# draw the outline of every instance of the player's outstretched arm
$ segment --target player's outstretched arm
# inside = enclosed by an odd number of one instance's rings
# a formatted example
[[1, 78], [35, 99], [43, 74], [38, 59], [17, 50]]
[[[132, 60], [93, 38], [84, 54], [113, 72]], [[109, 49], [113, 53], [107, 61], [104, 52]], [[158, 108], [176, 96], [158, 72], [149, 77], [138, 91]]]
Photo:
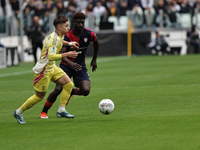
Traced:
[[99, 48], [99, 41], [97, 37], [96, 36], [96, 40], [97, 41], [93, 42], [93, 47], [94, 51], [92, 60], [91, 61], [90, 67], [92, 67], [92, 72], [94, 72], [97, 68], [97, 62], [96, 61]]
[[[63, 57], [62, 60], [64, 62], [74, 69], [74, 70], [78, 71], [82, 70], [82, 66], [77, 63], [75, 63], [69, 60], [67, 57]], [[67, 48], [65, 47], [63, 47], [60, 52], [61, 53], [63, 53], [67, 51]]]
[[77, 49], [78, 49], [80, 45], [78, 44], [80, 43], [74, 42], [70, 42], [63, 40], [63, 45], [68, 46], [72, 46], [76, 48]]
[[72, 51], [68, 52], [60, 54], [48, 54], [48, 59], [51, 61], [61, 60], [63, 57], [67, 57], [76, 58], [78, 55], [76, 51]]
[[66, 52], [61, 54], [62, 58], [66, 57], [75, 58], [78, 56], [77, 52], [75, 51], [68, 51], [70, 52]]

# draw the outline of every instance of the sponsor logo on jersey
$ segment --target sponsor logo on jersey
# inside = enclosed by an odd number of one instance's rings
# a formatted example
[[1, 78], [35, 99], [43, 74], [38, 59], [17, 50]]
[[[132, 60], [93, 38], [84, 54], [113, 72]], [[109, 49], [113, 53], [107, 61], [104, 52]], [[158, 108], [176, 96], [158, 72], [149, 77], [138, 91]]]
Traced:
[[51, 52], [55, 53], [56, 48], [54, 47], [53, 47]]

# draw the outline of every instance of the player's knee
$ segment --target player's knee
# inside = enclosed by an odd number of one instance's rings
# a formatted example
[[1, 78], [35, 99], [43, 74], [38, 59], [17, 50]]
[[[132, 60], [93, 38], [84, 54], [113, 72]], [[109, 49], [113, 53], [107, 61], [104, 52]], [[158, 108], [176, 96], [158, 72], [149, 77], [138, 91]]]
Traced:
[[66, 84], [63, 86], [64, 89], [68, 91], [69, 89], [71, 91], [73, 87], [74, 86], [72, 82], [70, 82]]
[[82, 92], [83, 97], [84, 96], [88, 96], [90, 92], [90, 89], [83, 89]]

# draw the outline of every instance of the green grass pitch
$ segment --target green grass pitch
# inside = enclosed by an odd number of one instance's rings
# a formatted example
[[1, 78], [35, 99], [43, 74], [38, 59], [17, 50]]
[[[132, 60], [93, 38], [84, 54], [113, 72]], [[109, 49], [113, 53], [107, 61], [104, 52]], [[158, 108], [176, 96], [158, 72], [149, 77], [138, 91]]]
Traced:
[[[58, 108], [60, 97], [49, 111], [49, 119], [40, 119], [39, 116], [48, 95], [54, 88], [55, 84], [51, 83], [44, 100], [25, 112], [23, 117], [27, 123], [23, 125], [18, 124], [16, 120], [12, 115], [13, 111], [17, 109], [27, 98], [34, 94], [33, 83], [33, 73], [32, 71], [33, 63], [22, 63], [18, 66], [9, 67], [4, 69], [0, 69], [0, 149], [3, 150], [90, 150], [200, 150], [200, 55], [189, 55], [185, 56], [171, 56], [157, 57], [153, 56], [127, 57], [98, 57], [98, 68], [96, 72], [91, 72], [90, 63], [91, 58], [87, 58], [86, 61], [91, 80], [91, 90], [90, 95], [86, 97], [80, 96], [74, 96], [66, 108], [70, 114], [75, 115], [75, 119], [56, 118], [56, 113]], [[115, 109], [111, 115], [104, 115], [99, 112], [98, 107], [99, 101], [105, 98], [110, 98], [115, 104]]]

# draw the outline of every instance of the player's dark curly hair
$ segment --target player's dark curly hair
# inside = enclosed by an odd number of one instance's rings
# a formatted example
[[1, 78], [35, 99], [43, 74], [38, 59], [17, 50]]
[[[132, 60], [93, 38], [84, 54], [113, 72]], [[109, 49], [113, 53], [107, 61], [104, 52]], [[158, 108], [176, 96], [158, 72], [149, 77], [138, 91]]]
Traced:
[[58, 24], [66, 23], [68, 20], [68, 18], [67, 17], [63, 15], [61, 15], [57, 16], [54, 20], [53, 24], [56, 28]]
[[86, 15], [85, 14], [81, 12], [78, 12], [73, 15], [73, 20], [80, 19], [84, 19], [85, 21]]

